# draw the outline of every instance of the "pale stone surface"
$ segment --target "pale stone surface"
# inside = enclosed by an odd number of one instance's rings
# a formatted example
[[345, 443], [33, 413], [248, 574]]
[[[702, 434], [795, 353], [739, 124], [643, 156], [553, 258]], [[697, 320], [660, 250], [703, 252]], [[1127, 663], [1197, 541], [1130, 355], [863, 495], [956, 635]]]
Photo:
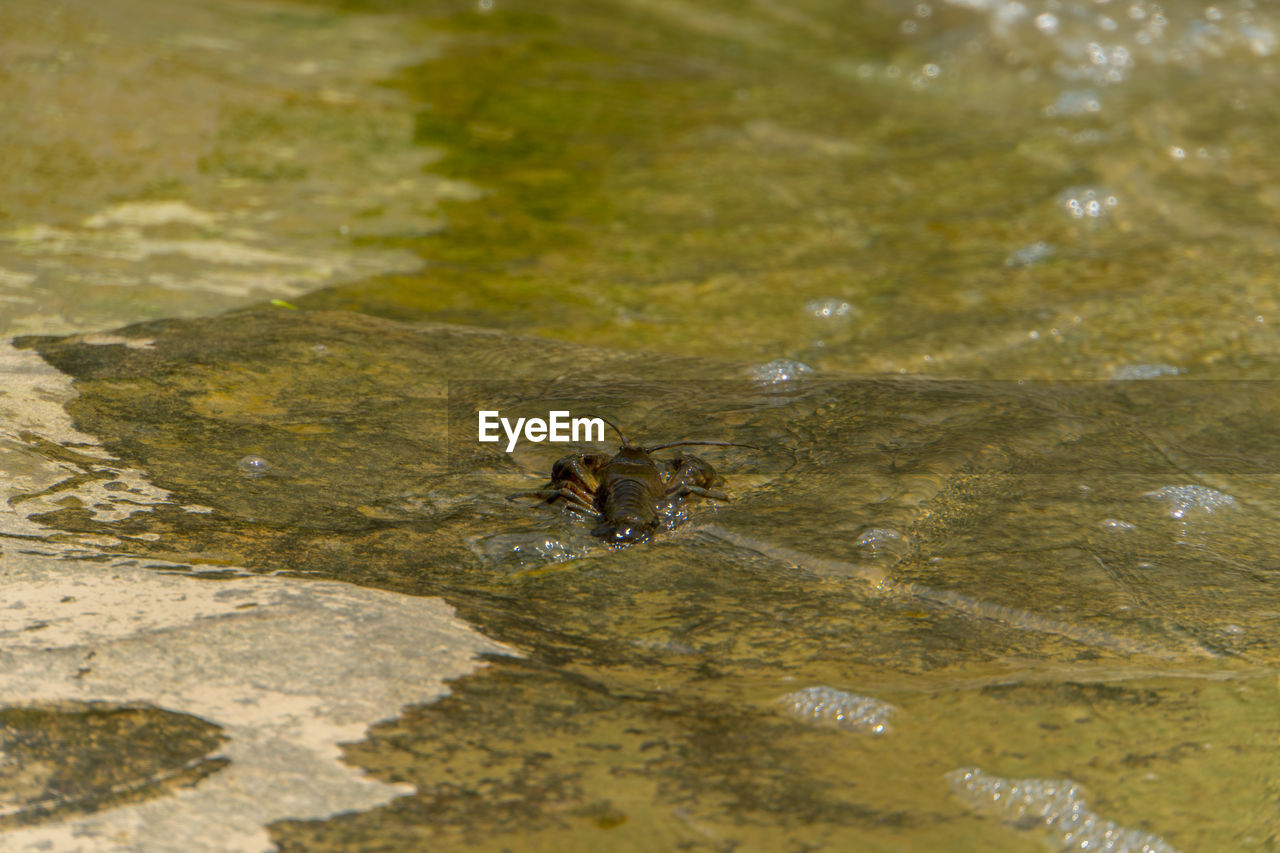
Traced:
[[[0, 609], [0, 707], [66, 701], [142, 704], [193, 715], [223, 727], [229, 739], [219, 754], [231, 763], [190, 789], [95, 814], [0, 834], [0, 850], [115, 851], [257, 851], [271, 849], [264, 825], [285, 818], [316, 818], [379, 806], [413, 789], [375, 781], [341, 762], [338, 744], [361, 739], [372, 723], [396, 716], [406, 704], [429, 702], [448, 693], [444, 682], [476, 669], [480, 653], [514, 653], [463, 624], [445, 602], [326, 582], [258, 575], [216, 579], [198, 577], [191, 567], [130, 559], [127, 539], [57, 535], [30, 518], [72, 499], [91, 509], [97, 520], [111, 522], [171, 501], [171, 494], [112, 457], [94, 438], [77, 429], [63, 406], [76, 395], [69, 379], [30, 352], [0, 341], [0, 471], [5, 472], [0, 504], [0, 577], [5, 603]], [[147, 340], [89, 335], [97, 345], [146, 347]]]
[[405, 705], [430, 701], [448, 693], [444, 681], [474, 670], [478, 653], [512, 653], [463, 625], [444, 602], [332, 583], [259, 576], [206, 580], [139, 567], [122, 558], [104, 566], [43, 555], [5, 555], [0, 573], [8, 606], [0, 612], [0, 706], [67, 700], [139, 703], [194, 715], [223, 727], [229, 739], [221, 753], [231, 764], [194, 787], [145, 802], [0, 835], [0, 848], [11, 850], [110, 851], [255, 851], [271, 849], [264, 825], [284, 818], [315, 818], [379, 806], [413, 788], [382, 783], [341, 762], [338, 744], [361, 739], [371, 723], [396, 716]]

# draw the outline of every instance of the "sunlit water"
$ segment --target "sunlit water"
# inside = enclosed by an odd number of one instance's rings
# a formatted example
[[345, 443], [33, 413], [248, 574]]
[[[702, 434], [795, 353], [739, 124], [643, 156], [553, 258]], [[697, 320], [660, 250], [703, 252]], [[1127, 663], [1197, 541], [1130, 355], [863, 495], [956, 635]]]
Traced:
[[[0, 230], [4, 330], [37, 334], [4, 349], [0, 425], [7, 500], [0, 563], [26, 611], [8, 629], [10, 694], [39, 704], [2, 746], [14, 755], [49, 721], [52, 763], [89, 730], [122, 760], [115, 774], [67, 783], [39, 770], [3, 775], [11, 846], [107, 838], [156, 814], [179, 827], [200, 813], [213, 847], [304, 849], [963, 849], [1266, 850], [1276, 845], [1277, 710], [1276, 349], [1276, 12], [1267, 5], [1037, 2], [696, 4], [678, 2], [390, 4], [360, 15], [317, 4], [171, 8], [124, 0], [102, 6], [16, 4], [0, 13], [25, 38], [0, 44], [4, 91], [30, 108], [2, 131], [9, 202]], [[512, 453], [473, 440], [478, 407], [531, 417], [555, 408], [608, 416], [639, 442], [735, 441], [753, 448], [703, 448], [732, 500], [674, 503], [652, 543], [617, 549], [596, 539], [591, 521], [506, 496], [541, 486], [564, 446], [523, 444]], [[172, 728], [173, 754], [101, 717], [124, 706]], [[461, 677], [474, 649], [495, 655], [441, 700], [433, 657]], [[238, 650], [250, 615], [267, 656], [246, 670]], [[107, 70], [147, 95], [82, 94]], [[285, 766], [258, 742], [295, 754], [310, 777], [273, 785]], [[485, 637], [449, 641], [448, 611], [440, 596]], [[273, 796], [228, 798], [244, 778]], [[163, 850], [166, 822], [136, 844]], [[58, 594], [80, 582], [91, 604]]]

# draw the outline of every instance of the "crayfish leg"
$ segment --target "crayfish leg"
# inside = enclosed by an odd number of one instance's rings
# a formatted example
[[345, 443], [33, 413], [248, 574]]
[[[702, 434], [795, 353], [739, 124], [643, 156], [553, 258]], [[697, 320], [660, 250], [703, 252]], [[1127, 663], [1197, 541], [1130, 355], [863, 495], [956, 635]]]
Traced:
[[560, 458], [553, 464], [551, 475], [552, 485], [562, 487], [573, 486], [587, 495], [593, 495], [599, 487], [599, 471], [609, 462], [609, 457], [601, 454], [586, 454], [580, 453]]
[[691, 494], [723, 500], [729, 499], [723, 493], [711, 491], [711, 487], [721, 481], [714, 468], [706, 461], [691, 454], [682, 454], [668, 463], [671, 473], [665, 480], [666, 490], [665, 497], [683, 497]]
[[575, 509], [579, 511], [594, 514], [594, 508], [591, 501], [570, 486], [560, 487], [561, 488], [548, 487], [540, 490], [510, 495], [507, 499], [512, 500], [529, 497], [535, 497], [541, 499], [547, 503], [554, 503], [557, 499], [564, 500], [569, 509]]
[[723, 501], [731, 501], [730, 497], [725, 493], [721, 491], [704, 488], [699, 486], [685, 483], [687, 484], [678, 484], [667, 491], [665, 497], [670, 498], [674, 498], [685, 497], [691, 494], [701, 497]]

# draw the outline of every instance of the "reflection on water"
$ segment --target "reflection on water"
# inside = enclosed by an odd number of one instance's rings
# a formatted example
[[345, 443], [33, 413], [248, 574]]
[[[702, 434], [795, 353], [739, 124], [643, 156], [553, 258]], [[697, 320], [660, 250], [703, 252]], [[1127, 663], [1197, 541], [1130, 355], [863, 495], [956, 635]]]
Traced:
[[[1242, 3], [768, 2], [388, 2], [360, 15], [323, 4], [165, 7], [134, 0], [87, 6], [66, 0], [46, 19], [0, 10], [28, 38], [0, 48], [1, 90], [41, 105], [0, 131], [17, 210], [0, 230], [0, 302], [26, 307], [7, 326], [52, 333], [286, 295], [277, 307], [66, 338], [32, 338], [1, 352], [0, 457], [7, 488], [0, 557], [16, 597], [95, 627], [130, 601], [164, 639], [113, 638], [95, 665], [72, 629], [16, 610], [12, 643], [52, 721], [67, 699], [132, 701], [199, 716], [228, 733], [227, 757], [179, 801], [156, 779], [209, 754], [213, 740], [161, 762], [122, 765], [84, 798], [103, 839], [139, 810], [218, 801], [245, 776], [268, 789], [290, 763], [254, 746], [272, 731], [342, 794], [299, 805], [287, 789], [220, 825], [228, 845], [260, 850], [266, 833], [283, 849], [1023, 849], [1027, 828], [1067, 845], [1106, 836], [1135, 849], [1270, 849], [1276, 842], [1277, 613], [1275, 208], [1275, 10]], [[641, 547], [608, 548], [581, 519], [503, 499], [544, 481], [563, 447], [525, 444], [510, 454], [473, 441], [476, 408], [530, 416], [565, 408], [609, 416], [648, 443], [704, 438], [756, 445], [708, 451], [732, 501], [689, 503], [688, 516]], [[432, 639], [439, 595], [489, 636], [517, 649], [431, 705], [435, 657], [463, 673], [470, 652]], [[131, 80], [142, 56], [141, 86], [110, 86], [119, 116], [173, 115], [134, 138], [72, 97], [98, 79]], [[244, 590], [301, 607], [255, 621]], [[258, 626], [259, 670], [238, 664], [247, 620]], [[113, 811], [106, 790], [123, 785], [147, 800]], [[98, 591], [79, 604], [49, 597], [74, 581]], [[165, 33], [157, 49], [120, 22], [136, 19]], [[30, 828], [30, 844], [70, 837], [62, 824]], [[177, 90], [201, 94], [171, 111], [150, 109]], [[168, 74], [180, 59], [221, 83]], [[300, 296], [307, 287], [421, 265]], [[14, 135], [13, 127], [54, 140], [47, 152]], [[127, 166], [95, 150], [114, 138]], [[76, 379], [77, 397], [41, 359]], [[171, 312], [156, 294], [187, 294]]]
[[402, 18], [264, 3], [57, 0], [18, 2], [0, 7], [0, 164], [0, 333], [92, 330], [148, 318], [199, 315], [270, 298], [288, 298], [336, 281], [417, 268], [421, 262], [396, 240], [439, 226], [438, 198], [474, 198], [475, 188], [442, 180], [422, 170], [437, 154], [414, 143], [409, 101], [378, 83], [401, 65], [435, 54], [434, 42], [412, 37]]

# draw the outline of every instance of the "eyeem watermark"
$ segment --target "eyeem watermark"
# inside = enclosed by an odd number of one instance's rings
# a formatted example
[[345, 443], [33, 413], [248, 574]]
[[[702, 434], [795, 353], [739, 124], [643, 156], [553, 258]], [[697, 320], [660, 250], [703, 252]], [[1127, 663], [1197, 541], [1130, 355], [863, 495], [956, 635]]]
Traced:
[[479, 410], [478, 415], [478, 441], [483, 442], [499, 442], [501, 438], [498, 433], [499, 425], [509, 441], [506, 449], [508, 453], [513, 451], [523, 431], [524, 439], [537, 443], [544, 441], [568, 443], [604, 442], [605, 424], [602, 418], [573, 418], [567, 410], [550, 411], [546, 420], [539, 418], [517, 418], [514, 424], [495, 410]]

